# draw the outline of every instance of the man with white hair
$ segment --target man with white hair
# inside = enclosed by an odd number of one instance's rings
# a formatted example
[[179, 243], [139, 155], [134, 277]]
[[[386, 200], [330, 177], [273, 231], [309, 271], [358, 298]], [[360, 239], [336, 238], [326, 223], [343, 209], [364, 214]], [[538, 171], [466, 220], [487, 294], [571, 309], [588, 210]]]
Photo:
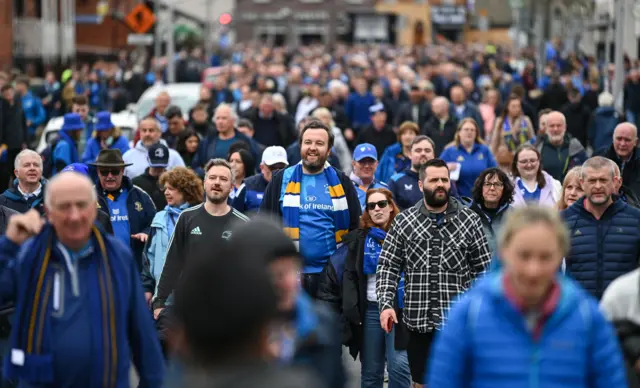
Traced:
[[142, 386], [155, 387], [163, 385], [164, 362], [147, 303], [143, 296], [139, 273], [130, 251], [124, 244], [94, 225], [97, 212], [97, 192], [89, 178], [75, 172], [62, 172], [51, 179], [45, 198], [47, 222], [34, 210], [11, 217], [5, 236], [0, 237], [0, 304], [15, 306], [13, 326], [16, 330], [11, 333], [9, 359], [5, 361], [4, 378], [17, 381], [20, 386], [61, 386], [70, 387], [129, 386], [130, 366], [134, 362]]
[[231, 105], [222, 102], [216, 109], [214, 115], [214, 121], [216, 129], [201, 141], [198, 149], [193, 159], [191, 167], [195, 170], [199, 172], [209, 160], [218, 158], [227, 159], [229, 149], [231, 145], [237, 142], [245, 142], [248, 148], [256, 157], [257, 147], [251, 139], [236, 129], [236, 125], [238, 118]]
[[43, 166], [42, 159], [38, 153], [32, 150], [26, 149], [16, 155], [14, 163], [16, 179], [14, 181], [12, 186], [0, 195], [0, 205], [5, 206], [20, 213], [25, 213], [31, 209], [36, 209], [40, 214], [44, 214], [44, 206], [43, 197], [46, 181], [42, 176]]
[[622, 118], [614, 106], [614, 98], [612, 94], [608, 92], [603, 92], [598, 97], [598, 103], [599, 107], [594, 111], [588, 130], [588, 134], [589, 142], [594, 151], [609, 148], [612, 144], [613, 135], [615, 127], [622, 122]]
[[587, 159], [587, 155], [584, 147], [579, 140], [570, 136], [566, 131], [566, 121], [565, 116], [560, 112], [554, 111], [547, 114], [547, 132], [543, 137], [537, 146], [538, 150], [541, 155], [540, 160], [544, 170], [548, 173], [555, 179], [562, 182], [567, 171], [576, 166], [582, 165]]
[[424, 125], [421, 132], [433, 140], [435, 148], [435, 155], [439, 156], [446, 145], [453, 141], [457, 130], [458, 120], [450, 115], [449, 102], [445, 97], [437, 96], [432, 102], [432, 110], [433, 114]]
[[606, 148], [597, 151], [595, 155], [603, 156], [615, 162], [622, 173], [622, 185], [640, 197], [640, 155], [637, 149], [638, 142], [637, 129], [635, 125], [626, 121], [616, 126], [612, 136], [613, 140], [613, 144]]
[[[159, 121], [152, 117], [148, 117], [141, 120], [138, 125], [138, 131], [140, 135], [140, 140], [136, 143], [134, 147], [125, 152], [122, 157], [125, 163], [129, 165], [125, 170], [125, 175], [131, 179], [143, 174], [150, 165], [148, 155], [149, 148], [159, 142], [167, 146], [166, 141], [162, 139], [161, 125]], [[179, 166], [184, 167], [185, 165], [183, 160], [179, 153], [173, 149], [169, 149], [169, 159], [167, 169]]]

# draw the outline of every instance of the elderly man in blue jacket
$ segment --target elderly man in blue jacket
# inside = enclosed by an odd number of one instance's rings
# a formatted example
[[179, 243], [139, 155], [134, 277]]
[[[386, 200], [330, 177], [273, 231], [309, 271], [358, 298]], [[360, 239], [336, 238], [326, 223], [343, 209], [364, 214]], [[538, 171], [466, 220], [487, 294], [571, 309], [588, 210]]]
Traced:
[[96, 162], [90, 164], [97, 168], [99, 181], [96, 186], [98, 191], [98, 207], [108, 213], [110, 217], [115, 236], [126, 245], [130, 246], [139, 269], [141, 272], [143, 250], [149, 234], [151, 223], [156, 213], [156, 209], [150, 196], [140, 188], [132, 184], [131, 180], [124, 175], [124, 168], [129, 165], [124, 162], [120, 150], [114, 149], [101, 150]]
[[607, 286], [616, 278], [637, 268], [640, 255], [640, 210], [629, 205], [615, 196], [618, 180], [612, 160], [597, 156], [589, 159], [583, 165], [581, 181], [585, 196], [561, 213], [571, 234], [571, 249], [566, 258], [567, 273], [577, 281], [596, 298], [600, 299]]
[[4, 378], [18, 381], [20, 387], [129, 387], [131, 362], [135, 364], [140, 377], [140, 387], [161, 387], [164, 375], [164, 364], [150, 314], [142, 293], [139, 274], [129, 249], [117, 239], [105, 233], [94, 224], [97, 212], [95, 188], [87, 177], [74, 172], [63, 172], [51, 180], [45, 199], [48, 223], [34, 210], [11, 218], [5, 235], [0, 238], [0, 303], [15, 303], [14, 327], [10, 340], [11, 348], [4, 363]]

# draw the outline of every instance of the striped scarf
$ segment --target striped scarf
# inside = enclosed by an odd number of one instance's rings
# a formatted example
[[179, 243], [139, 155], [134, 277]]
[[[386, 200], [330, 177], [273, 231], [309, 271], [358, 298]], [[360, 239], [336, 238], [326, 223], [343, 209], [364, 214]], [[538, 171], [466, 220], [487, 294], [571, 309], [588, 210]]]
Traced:
[[503, 135], [505, 138], [505, 142], [511, 152], [515, 152], [519, 146], [528, 142], [529, 140], [529, 133], [526, 119], [523, 117], [520, 118], [520, 128], [514, 132], [511, 127], [511, 124], [508, 117], [505, 117], [503, 123]]
[[[35, 385], [47, 385], [55, 383], [54, 363], [51, 346], [52, 328], [52, 292], [54, 285], [54, 271], [50, 263], [64, 260], [54, 253], [54, 231], [52, 226], [46, 225], [41, 233], [34, 239], [32, 247], [25, 255], [20, 267], [33, 269], [21, 273], [15, 319], [11, 336], [12, 353], [5, 361], [5, 378], [22, 380]], [[114, 253], [113, 249], [103, 236], [103, 232], [93, 225], [92, 257], [87, 259], [90, 267], [89, 271], [96, 274], [96, 281], [92, 282], [87, 292], [91, 313], [91, 343], [83, 345], [92, 347], [92, 369], [102, 372], [94, 375], [92, 386], [115, 387], [117, 383], [117, 372], [121, 362], [116, 342], [118, 333], [116, 311], [117, 296], [115, 279], [119, 276], [117, 268], [113, 268], [108, 252]]]
[[[295, 166], [289, 182], [287, 183], [283, 200], [283, 211], [284, 231], [294, 242], [299, 249], [300, 230], [299, 228], [301, 203], [300, 198], [301, 184], [303, 173], [302, 164], [300, 162]], [[347, 234], [350, 223], [350, 215], [344, 189], [334, 168], [330, 166], [325, 166], [324, 172], [329, 186], [329, 193], [332, 199], [333, 211], [332, 209], [335, 226], [335, 238], [336, 244], [341, 244], [343, 236]]]

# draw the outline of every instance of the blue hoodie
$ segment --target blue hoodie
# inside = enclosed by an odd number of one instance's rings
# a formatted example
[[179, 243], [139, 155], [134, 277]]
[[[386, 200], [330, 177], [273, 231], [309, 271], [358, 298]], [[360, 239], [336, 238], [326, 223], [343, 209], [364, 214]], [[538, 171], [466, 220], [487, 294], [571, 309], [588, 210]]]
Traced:
[[588, 134], [589, 140], [593, 149], [597, 150], [611, 146], [613, 141], [613, 133], [616, 127], [622, 120], [621, 116], [617, 112], [614, 107], [598, 107], [593, 114], [588, 130]]
[[46, 120], [46, 112], [42, 103], [40, 99], [34, 96], [31, 92], [27, 92], [21, 99], [24, 113], [26, 120], [31, 122], [31, 124], [28, 128], [29, 134], [34, 135], [38, 127], [39, 126], [44, 124]]
[[351, 123], [353, 128], [358, 128], [366, 125], [370, 123], [371, 119], [369, 111], [369, 108], [376, 103], [376, 98], [370, 93], [368, 92], [363, 95], [356, 93], [351, 93], [347, 99], [345, 105], [345, 113]]
[[399, 143], [395, 143], [385, 149], [380, 159], [378, 167], [376, 171], [376, 180], [384, 182], [388, 182], [393, 175], [411, 167], [411, 160], [402, 154], [402, 145]]
[[506, 298], [503, 283], [503, 272], [489, 274], [483, 278], [452, 307], [446, 324], [435, 340], [429, 363], [428, 386], [454, 388], [512, 388], [517, 387], [540, 388], [626, 388], [626, 374], [622, 354], [612, 327], [603, 316], [594, 300], [576, 283], [560, 275], [556, 278], [560, 288], [560, 296], [557, 307], [545, 323], [540, 339], [533, 339], [523, 314]]

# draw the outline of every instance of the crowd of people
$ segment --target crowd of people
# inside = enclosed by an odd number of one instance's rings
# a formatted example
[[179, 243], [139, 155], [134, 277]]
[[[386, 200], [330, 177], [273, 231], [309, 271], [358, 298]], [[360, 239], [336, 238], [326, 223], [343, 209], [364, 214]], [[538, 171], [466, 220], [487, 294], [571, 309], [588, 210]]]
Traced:
[[[551, 53], [541, 79], [535, 79], [535, 59], [524, 53], [516, 59], [507, 51], [447, 44], [409, 50], [383, 46], [337, 46], [328, 53], [322, 45], [288, 49], [246, 46], [236, 49], [210, 86], [202, 83], [199, 102], [187, 113], [173, 103], [168, 92], [158, 94], [152, 113], [140, 120], [131, 143], [112, 122], [110, 104], [95, 105], [92, 94], [76, 90], [63, 111], [63, 128], [40, 155], [28, 147], [42, 123], [31, 116], [38, 99], [27, 78], [0, 76], [3, 100], [0, 218], [0, 303], [8, 312], [0, 323], [4, 357], [3, 376], [6, 386], [128, 386], [133, 363], [142, 386], [236, 387], [240, 386], [343, 387], [347, 382], [342, 353], [360, 360], [362, 388], [381, 388], [386, 380], [391, 388], [492, 386], [597, 387], [640, 387], [640, 327], [638, 265], [640, 254], [640, 155], [638, 149], [636, 85], [640, 85], [640, 73], [629, 63], [623, 112], [617, 112], [609, 87], [613, 75], [592, 59]], [[69, 73], [70, 80], [83, 80], [83, 69]]]

